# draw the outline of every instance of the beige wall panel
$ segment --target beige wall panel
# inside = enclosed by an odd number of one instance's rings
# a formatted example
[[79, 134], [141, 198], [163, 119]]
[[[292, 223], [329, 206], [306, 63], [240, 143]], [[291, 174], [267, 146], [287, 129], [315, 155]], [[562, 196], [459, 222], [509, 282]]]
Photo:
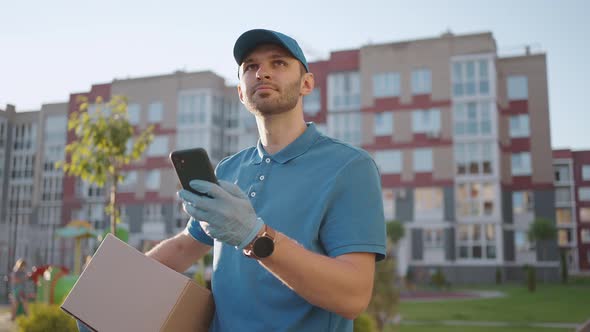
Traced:
[[413, 138], [412, 126], [411, 117], [411, 112], [405, 111], [400, 112], [395, 112], [394, 115], [395, 120], [394, 121], [394, 141], [397, 143], [410, 142]]
[[433, 178], [439, 180], [444, 180], [453, 179], [454, 173], [454, 159], [452, 147], [448, 146], [449, 147], [439, 147], [433, 148]]
[[411, 149], [403, 149], [405, 150], [401, 150], [403, 158], [403, 163], [402, 161], [403, 167], [401, 177], [402, 182], [403, 181], [411, 181], [414, 179], [413, 162], [413, 150]]

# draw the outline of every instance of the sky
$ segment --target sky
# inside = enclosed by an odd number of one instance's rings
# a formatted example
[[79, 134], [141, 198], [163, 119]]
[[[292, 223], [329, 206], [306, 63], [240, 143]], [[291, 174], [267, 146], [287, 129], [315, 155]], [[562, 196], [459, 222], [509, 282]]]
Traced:
[[484, 1], [462, 0], [384, 0], [348, 1], [344, 0], [254, 1], [103, 0], [99, 1], [0, 1], [0, 110], [8, 103], [15, 105], [18, 111], [37, 110], [45, 103], [66, 102], [70, 93], [89, 91], [92, 84], [107, 83], [115, 79], [166, 74], [179, 70], [193, 71], [212, 70], [226, 79], [228, 84], [236, 83], [236, 66], [232, 54], [233, 43], [242, 32], [256, 27], [281, 31], [297, 39], [310, 61], [327, 59], [331, 51], [359, 48], [370, 43], [384, 43], [439, 36], [449, 30], [456, 34], [493, 32], [500, 55], [523, 54], [525, 45], [530, 45], [532, 51], [546, 53], [547, 60], [552, 146], [556, 148], [590, 149], [590, 109], [583, 100], [590, 91], [585, 83], [590, 77], [590, 0], [506, 0]]

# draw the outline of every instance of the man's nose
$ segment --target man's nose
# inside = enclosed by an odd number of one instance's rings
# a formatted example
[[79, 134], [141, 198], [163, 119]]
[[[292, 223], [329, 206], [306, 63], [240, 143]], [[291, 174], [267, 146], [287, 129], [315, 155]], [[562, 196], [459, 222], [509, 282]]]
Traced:
[[256, 73], [256, 78], [260, 80], [264, 78], [265, 79], [270, 79], [270, 71], [269, 71], [267, 66], [263, 65], [259, 65], [258, 69]]

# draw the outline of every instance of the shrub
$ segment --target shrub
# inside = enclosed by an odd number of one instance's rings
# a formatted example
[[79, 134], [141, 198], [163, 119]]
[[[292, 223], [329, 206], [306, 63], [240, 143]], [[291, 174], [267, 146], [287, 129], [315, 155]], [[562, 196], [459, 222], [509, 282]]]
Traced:
[[496, 271], [496, 275], [495, 277], [497, 286], [498, 285], [502, 284], [502, 272], [500, 267], [497, 267]]
[[30, 312], [29, 316], [20, 316], [17, 320], [18, 332], [45, 332], [49, 331], [72, 332], [76, 332], [78, 331], [75, 320], [63, 311], [56, 305], [50, 305], [38, 303], [30, 303], [29, 308]]
[[561, 277], [562, 283], [568, 283], [569, 276], [567, 259], [567, 255], [564, 249], [560, 252], [561, 270]]
[[375, 332], [377, 331], [376, 324], [372, 317], [368, 314], [364, 313], [360, 315], [354, 320], [353, 326], [354, 324], [354, 332]]
[[438, 268], [437, 268], [436, 272], [432, 274], [431, 278], [431, 282], [436, 288], [441, 289], [448, 286], [448, 283], [445, 276], [440, 267]]
[[533, 266], [526, 265], [525, 268], [527, 275], [527, 287], [529, 291], [530, 292], [535, 292], [536, 288], [536, 274], [535, 267]]

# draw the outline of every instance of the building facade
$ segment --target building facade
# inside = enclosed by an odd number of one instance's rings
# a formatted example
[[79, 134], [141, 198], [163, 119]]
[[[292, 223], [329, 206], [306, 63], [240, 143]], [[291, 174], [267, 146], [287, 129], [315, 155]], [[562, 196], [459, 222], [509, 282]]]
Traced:
[[[308, 64], [315, 76], [316, 88], [303, 101], [306, 120], [316, 122], [320, 131], [371, 152], [381, 172], [386, 220], [401, 220], [407, 229], [398, 254], [400, 273], [410, 271], [418, 279], [427, 280], [432, 272], [439, 268], [452, 283], [494, 282], [498, 270], [506, 281], [522, 279], [524, 265], [535, 266], [542, 280], [557, 280], [559, 267], [557, 241], [530, 244], [526, 235], [531, 223], [538, 218], [556, 219], [565, 237], [572, 237], [567, 245], [581, 268], [590, 248], [581, 245], [590, 241], [590, 229], [581, 223], [560, 224], [560, 207], [554, 186], [560, 189], [561, 183], [555, 182], [549, 130], [546, 55], [527, 52], [519, 56], [499, 57], [492, 33], [461, 35], [445, 34], [435, 38], [365, 46], [358, 49], [331, 52], [329, 59]], [[258, 134], [255, 120], [239, 101], [235, 86], [228, 86], [223, 78], [209, 71], [191, 73], [179, 71], [168, 75], [113, 80], [109, 83], [93, 85], [89, 91], [71, 94], [67, 103], [44, 105], [39, 112], [17, 113], [10, 107], [0, 115], [0, 178], [3, 182], [0, 211], [0, 274], [9, 270], [12, 258], [22, 254], [32, 260], [32, 265], [50, 263], [73, 266], [72, 241], [56, 240], [53, 234], [56, 227], [74, 220], [87, 220], [97, 229], [107, 229], [109, 220], [103, 211], [107, 201], [104, 189], [91, 185], [53, 168], [55, 162], [64, 158], [64, 147], [76, 138], [66, 130], [67, 116], [78, 109], [80, 95], [89, 99], [91, 111], [98, 96], [107, 101], [114, 95], [126, 95], [130, 120], [139, 131], [154, 125], [154, 139], [142, 158], [124, 169], [125, 179], [116, 195], [123, 223], [130, 230], [130, 243], [143, 251], [184, 228], [187, 219], [175, 194], [180, 187], [168, 156], [171, 150], [200, 146], [207, 149], [214, 165], [224, 157], [256, 144]], [[584, 168], [579, 168], [581, 191], [572, 188], [570, 194], [582, 197], [578, 206], [567, 206], [575, 215], [590, 215], [583, 203], [590, 187]], [[84, 254], [90, 254], [96, 244], [87, 240]], [[576, 174], [576, 159], [575, 152], [571, 159], [572, 174]]]
[[560, 250], [564, 253], [570, 273], [590, 273], [590, 151], [574, 151], [566, 149], [553, 150], [553, 157], [555, 192], [556, 220], [558, 228], [558, 242]]
[[535, 266], [544, 280], [555, 280], [559, 276], [555, 242], [530, 244], [526, 234], [531, 223], [539, 216], [555, 220], [552, 173], [545, 54], [526, 54], [515, 57], [498, 57], [496, 43], [491, 33], [457, 36], [447, 33], [438, 38], [365, 46], [359, 49], [333, 52], [328, 60], [309, 64], [316, 77], [316, 88], [303, 105], [308, 119], [322, 124], [329, 135], [362, 147], [372, 153], [382, 175], [383, 195], [386, 219], [403, 221], [407, 231], [398, 254], [402, 274], [411, 269], [416, 278], [427, 280], [433, 271], [440, 268], [451, 282], [493, 282], [499, 269], [505, 279], [521, 279], [524, 264]]

